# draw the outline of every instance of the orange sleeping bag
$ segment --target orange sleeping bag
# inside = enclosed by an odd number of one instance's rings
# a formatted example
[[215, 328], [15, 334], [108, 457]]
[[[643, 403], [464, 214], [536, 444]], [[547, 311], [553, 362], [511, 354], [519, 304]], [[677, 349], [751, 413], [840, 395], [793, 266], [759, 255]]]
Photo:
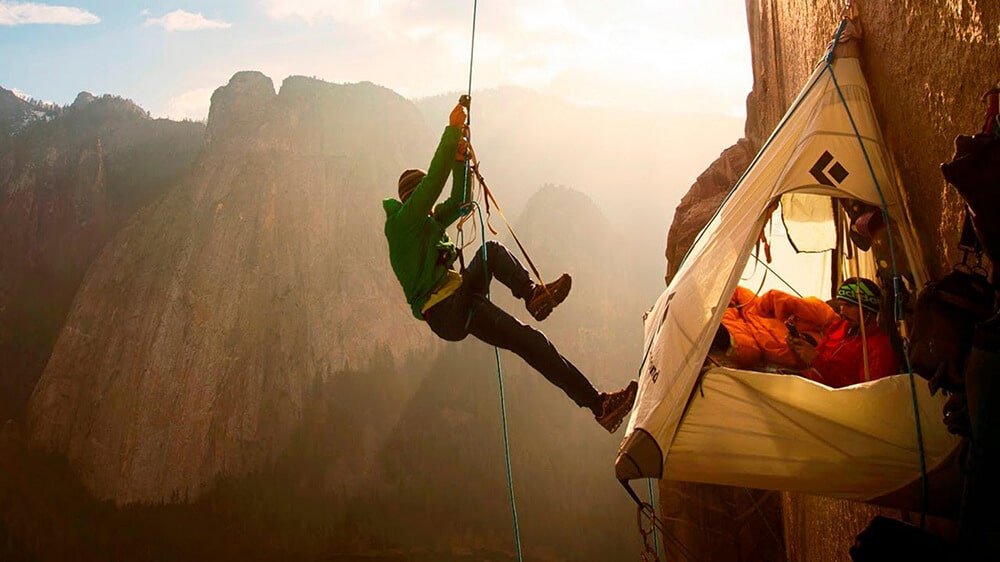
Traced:
[[839, 315], [823, 301], [815, 297], [801, 298], [776, 290], [771, 290], [760, 296], [745, 287], [738, 286], [723, 316], [722, 323], [730, 335], [730, 347], [726, 355], [741, 369], [761, 369], [768, 366], [795, 368], [803, 367], [797, 358], [786, 345], [787, 330], [786, 321], [793, 323], [801, 334], [808, 335], [818, 342], [822, 339], [826, 329]]

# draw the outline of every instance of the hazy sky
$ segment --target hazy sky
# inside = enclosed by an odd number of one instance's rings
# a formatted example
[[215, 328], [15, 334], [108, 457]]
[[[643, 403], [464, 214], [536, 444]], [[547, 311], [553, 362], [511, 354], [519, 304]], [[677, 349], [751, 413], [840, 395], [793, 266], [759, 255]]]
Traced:
[[[193, 2], [174, 0], [133, 3], [105, 0], [59, 0], [49, 3], [0, 0], [0, 84], [34, 97], [62, 104], [71, 102], [77, 92], [112, 93], [131, 98], [156, 116], [205, 118], [211, 92], [240, 70], [261, 70], [278, 84], [289, 74], [303, 74], [334, 82], [371, 80], [411, 98], [465, 89], [468, 81], [469, 46], [473, 4], [471, 0], [276, 0]], [[588, 104], [638, 107], [667, 112], [744, 114], [744, 99], [752, 84], [744, 0], [633, 0], [625, 3], [602, 0], [480, 0], [473, 89], [516, 84]]]

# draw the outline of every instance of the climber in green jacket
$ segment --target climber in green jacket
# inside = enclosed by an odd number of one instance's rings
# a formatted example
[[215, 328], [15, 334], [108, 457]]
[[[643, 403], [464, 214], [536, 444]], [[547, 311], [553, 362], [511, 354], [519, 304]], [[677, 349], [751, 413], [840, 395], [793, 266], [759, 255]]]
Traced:
[[[398, 184], [399, 199], [390, 198], [383, 201], [386, 218], [384, 231], [388, 242], [390, 262], [415, 317], [426, 322], [435, 334], [448, 341], [460, 341], [470, 334], [485, 342], [514, 352], [567, 394], [579, 406], [589, 408], [603, 427], [613, 434], [633, 405], [638, 384], [632, 380], [623, 390], [601, 394], [575, 366], [558, 352], [553, 344], [539, 331], [522, 323], [492, 303], [487, 296], [490, 282], [495, 278], [510, 289], [515, 298], [524, 300], [528, 311], [536, 320], [542, 321], [567, 297], [571, 287], [571, 278], [567, 273], [544, 286], [532, 282], [526, 269], [502, 244], [489, 240], [462, 272], [455, 269], [458, 254], [445, 229], [470, 211], [469, 201], [462, 199], [466, 190], [466, 164], [468, 145], [462, 134], [465, 121], [465, 108], [460, 104], [454, 108], [427, 172], [412, 169], [402, 172]], [[450, 197], [435, 206], [444, 188], [450, 168], [453, 180]]]

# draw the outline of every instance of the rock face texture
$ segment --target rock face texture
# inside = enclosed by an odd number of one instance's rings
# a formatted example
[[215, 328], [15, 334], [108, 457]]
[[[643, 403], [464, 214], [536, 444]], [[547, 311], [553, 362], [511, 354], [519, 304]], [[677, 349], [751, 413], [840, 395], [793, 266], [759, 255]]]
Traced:
[[31, 116], [32, 108], [31, 104], [17, 96], [11, 91], [0, 87], [0, 135], [8, 135], [18, 128], [18, 126]]
[[301, 412], [303, 394], [311, 383], [345, 367], [364, 365], [378, 348], [387, 348], [398, 358], [428, 346], [431, 335], [408, 317], [386, 256], [379, 198], [393, 194], [397, 170], [426, 159], [433, 143], [416, 108], [398, 95], [370, 84], [333, 85], [302, 77], [289, 77], [276, 95], [271, 80], [258, 72], [241, 72], [213, 95], [206, 136], [207, 148], [190, 173], [164, 197], [138, 214], [103, 251], [88, 273], [31, 402], [28, 428], [36, 444], [66, 454], [92, 492], [120, 503], [194, 497], [218, 475], [241, 475], [258, 467], [283, 447]]
[[[932, 277], [948, 271], [959, 256], [955, 250], [962, 219], [962, 204], [954, 190], [945, 184], [938, 166], [952, 157], [954, 136], [977, 131], [982, 122], [981, 94], [997, 82], [1000, 65], [1000, 4], [981, 0], [935, 3], [898, 0], [883, 2], [856, 2], [856, 21], [862, 26], [861, 60], [884, 135], [897, 164]], [[811, 71], [817, 54], [829, 40], [838, 15], [832, 3], [753, 0], [746, 2], [756, 83], [748, 101], [747, 137], [758, 143], [767, 137]], [[785, 525], [790, 547], [790, 560], [838, 560], [875, 513], [870, 506], [787, 495], [785, 499]], [[804, 523], [824, 519], [823, 527]]]
[[[979, 96], [997, 82], [1000, 56], [1000, 4], [983, 0], [930, 3], [907, 0], [891, 0], [884, 2], [856, 2], [854, 21], [862, 27], [861, 61], [886, 140], [900, 170], [903, 185], [932, 277], [947, 271], [958, 257], [955, 247], [962, 218], [962, 205], [955, 191], [946, 186], [938, 167], [952, 156], [954, 136], [978, 131], [984, 110]], [[746, 0], [755, 84], [747, 100], [746, 147], [760, 147], [787, 109], [831, 39], [841, 11], [839, 3], [790, 0]], [[789, 560], [842, 560], [854, 537], [879, 510], [863, 505], [785, 494], [783, 500], [785, 534]], [[729, 168], [727, 160], [739, 143], [717, 160], [692, 188], [674, 219], [668, 242], [668, 279], [699, 229], [707, 222], [726, 189], [737, 179], [742, 167]], [[663, 482], [660, 493], [670, 494], [672, 484]], [[805, 524], [822, 520], [822, 525]]]
[[[916, 2], [912, 0], [892, 0], [884, 2], [855, 2], [856, 18], [862, 29], [861, 61], [883, 132], [897, 164], [921, 242], [934, 277], [948, 270], [958, 256], [955, 247], [961, 223], [961, 204], [956, 193], [945, 184], [938, 166], [952, 157], [954, 136], [978, 131], [983, 117], [982, 93], [997, 83], [1000, 60], [1000, 4], [987, 0], [962, 0], [950, 2]], [[833, 36], [840, 9], [836, 2], [775, 0], [747, 0], [747, 8], [755, 81], [754, 90], [748, 98], [747, 138], [759, 145], [770, 133], [814, 67], [815, 61]]]
[[43, 369], [88, 266], [108, 240], [136, 210], [155, 199], [190, 166], [202, 145], [202, 125], [150, 119], [143, 109], [118, 97], [91, 98], [62, 111], [53, 121], [31, 124], [12, 137], [0, 138], [0, 254], [0, 394], [0, 421], [21, 415], [33, 387]]
[[699, 232], [710, 220], [726, 196], [749, 165], [756, 153], [755, 145], [744, 137], [727, 149], [699, 176], [677, 207], [667, 238], [666, 257], [667, 261], [666, 282], [670, 281], [680, 266], [686, 252], [693, 244]]
[[[996, 83], [1000, 56], [1000, 4], [979, 0], [929, 4], [907, 0], [894, 0], [886, 2], [858, 2], [854, 20], [863, 31], [861, 60], [884, 135], [899, 168], [916, 227], [933, 275], [947, 271], [958, 257], [954, 248], [962, 218], [962, 205], [953, 189], [946, 187], [938, 166], [952, 157], [954, 136], [976, 132], [982, 121], [981, 94]], [[841, 10], [837, 3], [815, 1], [747, 0], [747, 10], [755, 83], [747, 101], [746, 146], [753, 152], [762, 145], [801, 88], [832, 37]], [[667, 251], [670, 269], [688, 246], [688, 233], [697, 233], [705, 222], [689, 215], [711, 217], [711, 212], [690, 210], [684, 206], [689, 200], [698, 207], [713, 205], [712, 193], [691, 199], [706, 189], [702, 176], [679, 207], [672, 226]], [[725, 162], [735, 147], [728, 150], [705, 173], [716, 177], [723, 170], [742, 173], [740, 165], [731, 171]]]
[[50, 120], [62, 113], [63, 109], [52, 104], [32, 99], [23, 99], [10, 90], [0, 87], [0, 138], [17, 133], [32, 124]]

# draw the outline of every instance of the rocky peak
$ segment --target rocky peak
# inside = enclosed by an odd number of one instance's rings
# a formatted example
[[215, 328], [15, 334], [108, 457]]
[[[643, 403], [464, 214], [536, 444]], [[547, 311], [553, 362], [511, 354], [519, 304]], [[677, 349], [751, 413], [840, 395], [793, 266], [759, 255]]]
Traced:
[[56, 107], [29, 99], [24, 99], [12, 91], [0, 87], [0, 139], [7, 135], [16, 133], [32, 123], [45, 120], [54, 116], [57, 111]]
[[252, 136], [265, 120], [271, 103], [276, 96], [272, 79], [257, 71], [242, 71], [236, 73], [225, 86], [216, 89], [212, 96], [206, 135], [206, 143], [210, 144], [226, 138]]
[[[570, 264], [581, 267], [596, 256], [609, 257], [608, 252], [620, 236], [594, 201], [586, 195], [572, 188], [550, 184], [542, 187], [529, 198], [516, 224], [517, 231], [530, 239], [530, 249], [538, 248], [538, 252], [549, 253], [556, 262], [553, 266], [564, 267]], [[497, 216], [494, 227], [500, 227], [502, 223]]]
[[280, 89], [279, 95], [289, 99], [299, 99], [319, 96], [322, 92], [331, 88], [335, 88], [338, 86], [314, 77], [309, 77], [298, 75], [293, 75], [285, 78], [282, 82]]
[[148, 112], [133, 101], [123, 97], [105, 94], [82, 104], [74, 103], [65, 114], [68, 118], [67, 123], [88, 123], [97, 127], [105, 126], [109, 123], [122, 120], [151, 120]]
[[22, 112], [30, 109], [31, 104], [14, 93], [13, 91], [0, 87], [0, 118], [10, 115], [16, 112]]
[[145, 111], [126, 99], [104, 95], [49, 114], [31, 110], [38, 119], [24, 124], [15, 135], [0, 141], [0, 240], [4, 240], [0, 257], [0, 357], [4, 358], [0, 383], [0, 419], [20, 417], [29, 395], [44, 367], [87, 267], [111, 236], [137, 210], [162, 194], [190, 165], [202, 146], [202, 125], [149, 119]]
[[[599, 206], [587, 195], [573, 188], [549, 184], [540, 188], [529, 198], [514, 225], [517, 233], [545, 275], [553, 278], [564, 271], [570, 271], [581, 284], [585, 278], [606, 280], [608, 271], [620, 267], [623, 255], [624, 237], [622, 232], [614, 226]], [[516, 249], [516, 244], [509, 236], [498, 213], [493, 210], [492, 226], [505, 238], [512, 249]]]
[[[600, 388], [619, 383], [620, 367], [634, 360], [632, 343], [641, 336], [639, 318], [659, 289], [656, 263], [642, 258], [642, 251], [634, 243], [634, 234], [615, 227], [598, 205], [585, 194], [570, 187], [546, 185], [532, 195], [514, 225], [517, 234], [545, 279], [550, 281], [565, 271], [573, 276], [573, 296], [546, 322], [544, 330], [566, 356], [571, 358]], [[510, 250], [520, 256], [516, 243], [509, 236], [495, 210], [492, 223]], [[506, 310], [522, 315], [520, 303], [503, 300]], [[497, 294], [506, 297], [505, 291], [497, 288]]]
[[427, 351], [434, 337], [411, 316], [386, 255], [380, 199], [393, 192], [398, 171], [426, 157], [428, 136], [416, 107], [398, 96], [369, 84], [338, 85], [305, 78], [291, 79], [276, 96], [271, 80], [258, 72], [240, 72], [214, 93], [207, 129], [208, 144], [190, 174], [164, 196], [138, 214], [105, 249], [89, 269], [29, 405], [28, 428], [37, 444], [66, 455], [95, 494], [121, 502], [159, 500], [187, 494], [193, 499], [221, 474], [241, 475], [260, 467], [283, 450], [301, 416], [305, 391], [315, 382], [350, 366], [365, 365], [378, 349], [390, 348], [395, 359]]
[[71, 107], [76, 108], [80, 108], [92, 102], [97, 99], [92, 93], [85, 91], [81, 91], [76, 97], [74, 101], [71, 105]]

